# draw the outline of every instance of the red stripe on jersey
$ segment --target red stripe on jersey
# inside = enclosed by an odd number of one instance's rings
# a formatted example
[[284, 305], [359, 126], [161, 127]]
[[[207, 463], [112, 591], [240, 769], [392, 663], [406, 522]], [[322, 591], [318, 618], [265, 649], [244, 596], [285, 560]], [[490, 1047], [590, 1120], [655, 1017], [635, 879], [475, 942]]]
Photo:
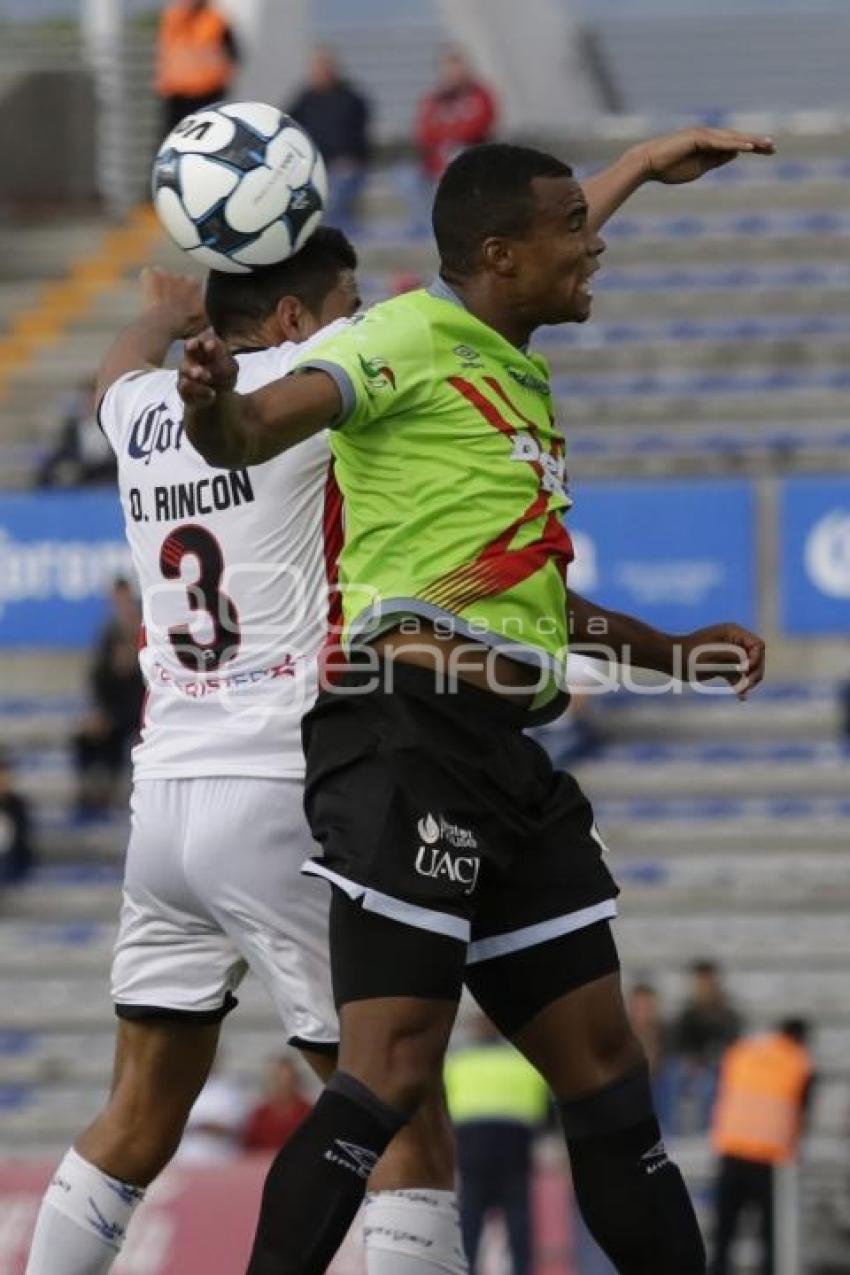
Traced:
[[339, 558], [342, 550], [344, 533], [343, 528], [344, 500], [335, 476], [334, 463], [330, 461], [325, 487], [323, 515], [323, 548], [328, 597], [327, 634], [318, 660], [320, 688], [332, 684], [340, 675], [343, 661], [340, 641], [342, 633], [343, 615], [342, 600], [339, 588]]
[[484, 377], [485, 382], [498, 396], [511, 411], [528, 427], [530, 431], [536, 434], [538, 428], [535, 423], [523, 414], [510, 399], [501, 384], [494, 377]]
[[512, 438], [517, 434], [517, 427], [513, 425], [503, 417], [496, 406], [472, 383], [461, 377], [450, 377], [447, 382], [469, 401], [489, 423], [507, 437]]

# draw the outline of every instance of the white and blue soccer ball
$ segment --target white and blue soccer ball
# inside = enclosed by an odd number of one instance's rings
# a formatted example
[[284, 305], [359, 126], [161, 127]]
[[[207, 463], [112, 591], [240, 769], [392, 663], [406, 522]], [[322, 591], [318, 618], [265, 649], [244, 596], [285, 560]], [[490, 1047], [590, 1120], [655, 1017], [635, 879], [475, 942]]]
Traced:
[[324, 161], [307, 133], [290, 117], [274, 107], [257, 101], [215, 105], [184, 118], [162, 143], [153, 167], [153, 198], [160, 221], [175, 243], [206, 268], [234, 273], [248, 273], [254, 268], [279, 263], [299, 250], [320, 223], [327, 200], [327, 179]]

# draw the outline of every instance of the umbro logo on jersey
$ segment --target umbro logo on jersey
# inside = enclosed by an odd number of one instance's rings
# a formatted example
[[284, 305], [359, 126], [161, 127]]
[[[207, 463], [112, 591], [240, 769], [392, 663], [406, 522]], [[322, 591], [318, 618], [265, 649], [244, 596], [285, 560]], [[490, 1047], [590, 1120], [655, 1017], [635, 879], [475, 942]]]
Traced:
[[325, 1152], [325, 1160], [354, 1173], [362, 1179], [367, 1180], [370, 1176], [379, 1158], [375, 1153], [368, 1149], [347, 1141], [336, 1139], [332, 1147]]
[[640, 1157], [640, 1162], [645, 1166], [645, 1170], [648, 1175], [652, 1175], [660, 1169], [669, 1164], [667, 1153], [663, 1140], [659, 1140], [652, 1148]]
[[483, 361], [480, 352], [473, 347], [465, 344], [460, 344], [452, 348], [453, 352], [461, 361], [463, 369], [479, 368], [483, 366]]

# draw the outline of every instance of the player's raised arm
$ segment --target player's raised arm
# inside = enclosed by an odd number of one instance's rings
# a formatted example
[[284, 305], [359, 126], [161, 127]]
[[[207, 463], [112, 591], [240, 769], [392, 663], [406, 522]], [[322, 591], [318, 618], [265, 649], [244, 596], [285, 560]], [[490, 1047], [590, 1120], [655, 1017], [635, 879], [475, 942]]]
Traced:
[[759, 636], [734, 623], [721, 623], [680, 635], [667, 634], [634, 617], [611, 611], [571, 591], [569, 598], [569, 622], [571, 643], [575, 646], [586, 644], [602, 653], [610, 652], [618, 662], [695, 682], [706, 681], [716, 677], [729, 682], [741, 700], [764, 679], [765, 644]]
[[208, 326], [201, 283], [197, 278], [172, 274], [155, 267], [143, 269], [141, 277], [141, 314], [119, 333], [103, 358], [97, 376], [96, 399], [99, 406], [108, 389], [123, 376], [133, 371], [151, 371], [162, 366], [174, 341], [197, 335]]
[[291, 374], [250, 395], [235, 393], [238, 365], [221, 340], [211, 333], [187, 342], [179, 373], [178, 388], [185, 405], [184, 424], [190, 442], [209, 464], [223, 468], [236, 468], [265, 462], [330, 425], [339, 417], [342, 406], [340, 391], [331, 376], [319, 370], [309, 369]]
[[648, 181], [658, 181], [667, 184], [683, 184], [697, 180], [705, 174], [732, 161], [741, 155], [772, 155], [775, 149], [772, 138], [728, 129], [693, 127], [655, 138], [630, 148], [608, 168], [582, 181], [582, 186], [588, 203], [590, 227], [598, 231], [628, 197]]

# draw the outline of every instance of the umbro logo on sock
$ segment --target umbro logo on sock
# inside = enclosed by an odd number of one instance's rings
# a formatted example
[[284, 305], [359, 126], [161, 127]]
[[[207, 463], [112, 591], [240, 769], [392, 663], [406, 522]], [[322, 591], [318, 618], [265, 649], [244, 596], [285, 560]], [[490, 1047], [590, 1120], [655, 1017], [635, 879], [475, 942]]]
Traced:
[[641, 1164], [645, 1165], [646, 1172], [649, 1176], [670, 1163], [669, 1162], [666, 1150], [663, 1140], [659, 1140], [652, 1148], [640, 1157]]
[[332, 1147], [325, 1152], [324, 1158], [328, 1161], [355, 1173], [361, 1178], [365, 1180], [369, 1178], [376, 1165], [378, 1158], [377, 1154], [366, 1148], [337, 1138]]

